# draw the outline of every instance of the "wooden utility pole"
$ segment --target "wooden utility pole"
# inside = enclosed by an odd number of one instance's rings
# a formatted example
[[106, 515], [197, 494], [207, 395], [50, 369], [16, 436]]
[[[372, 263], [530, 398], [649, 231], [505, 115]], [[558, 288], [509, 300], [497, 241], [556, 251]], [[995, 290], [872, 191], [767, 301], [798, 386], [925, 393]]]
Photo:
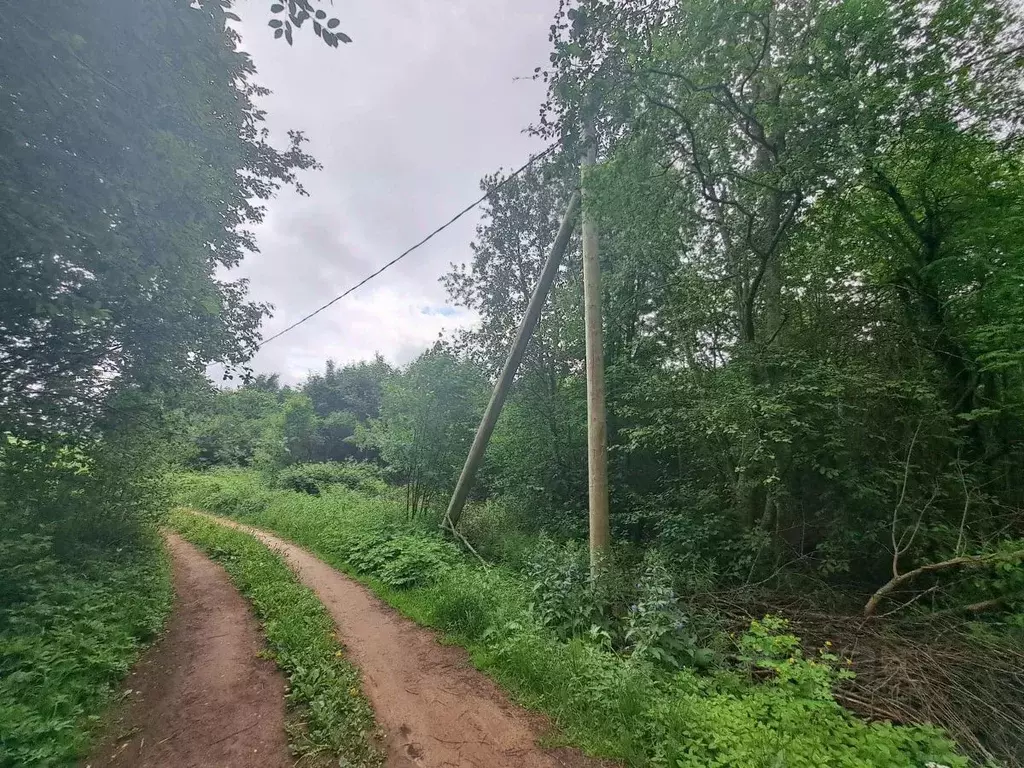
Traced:
[[580, 206], [581, 194], [577, 191], [571, 196], [561, 223], [560, 228], [530, 300], [527, 309], [475, 436], [473, 443], [444, 518], [445, 524], [454, 532], [464, 507], [477, 470], [483, 458], [487, 445], [523, 356], [529, 340], [539, 319], [544, 304], [573, 231]]
[[596, 165], [597, 149], [596, 134], [592, 118], [588, 118], [585, 130], [587, 149], [582, 168], [583, 203], [582, 224], [584, 294], [585, 306], [588, 433], [589, 515], [591, 576], [597, 577], [601, 564], [601, 560], [610, 546], [610, 534], [607, 465], [607, 435], [605, 401], [602, 320], [602, 296], [600, 274], [597, 227], [594, 218], [592, 196], [587, 193], [587, 174]]

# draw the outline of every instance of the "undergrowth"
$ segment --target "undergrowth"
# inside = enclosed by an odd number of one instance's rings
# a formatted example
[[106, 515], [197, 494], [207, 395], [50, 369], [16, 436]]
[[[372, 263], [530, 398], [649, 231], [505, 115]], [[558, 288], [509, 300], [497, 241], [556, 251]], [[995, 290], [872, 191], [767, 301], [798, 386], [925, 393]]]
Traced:
[[619, 759], [631, 766], [763, 768], [923, 768], [927, 765], [967, 766], [967, 762], [940, 730], [925, 726], [904, 727], [860, 721], [836, 704], [831, 687], [846, 675], [840, 660], [827, 650], [807, 658], [781, 618], [768, 617], [728, 643], [729, 649], [712, 651], [689, 623], [655, 562], [647, 563], [633, 603], [614, 632], [574, 605], [590, 598], [571, 569], [556, 567], [555, 557], [541, 545], [534, 573], [526, 578], [500, 567], [482, 568], [418, 523], [404, 519], [399, 502], [335, 487], [315, 496], [264, 488], [254, 474], [228, 471], [183, 477], [179, 491], [180, 502], [272, 530], [306, 547], [331, 564], [365, 581], [384, 599], [414, 619], [443, 631], [449, 640], [467, 647], [476, 665], [496, 678], [523, 704], [548, 713], [570, 742], [596, 755]]
[[374, 465], [351, 462], [322, 462], [320, 463], [302, 463], [289, 466], [277, 472], [274, 483], [281, 488], [316, 495], [332, 486], [341, 485], [368, 495], [378, 495], [387, 491], [388, 487]]
[[158, 548], [83, 561], [73, 568], [50, 557], [45, 537], [24, 536], [0, 543], [0, 589], [21, 584], [18, 595], [8, 591], [0, 602], [0, 767], [69, 766], [84, 755], [91, 734], [118, 683], [128, 672], [143, 645], [157, 636], [169, 611], [172, 597], [169, 562]]
[[333, 620], [313, 592], [299, 583], [282, 559], [250, 535], [180, 511], [172, 514], [171, 524], [182, 535], [224, 566], [233, 582], [250, 601], [262, 622], [271, 655], [287, 677], [288, 733], [290, 746], [295, 754], [306, 757], [330, 755], [333, 764], [356, 767], [381, 765], [382, 755], [373, 742], [375, 727], [372, 710], [362, 691], [359, 670], [344, 658], [342, 647], [336, 638]]

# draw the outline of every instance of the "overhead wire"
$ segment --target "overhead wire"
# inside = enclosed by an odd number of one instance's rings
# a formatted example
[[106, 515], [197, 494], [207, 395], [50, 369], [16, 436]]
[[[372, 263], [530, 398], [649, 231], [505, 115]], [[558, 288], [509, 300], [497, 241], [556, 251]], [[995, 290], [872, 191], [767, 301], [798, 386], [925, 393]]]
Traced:
[[271, 342], [279, 338], [315, 317], [369, 282], [424, 245], [482, 203], [490, 196], [519, 176], [533, 164], [551, 153], [558, 146], [556, 142], [543, 151], [532, 156], [521, 166], [485, 192], [482, 196], [465, 207], [443, 224], [380, 268], [329, 301], [277, 333], [260, 342], [256, 349], [258, 351]]

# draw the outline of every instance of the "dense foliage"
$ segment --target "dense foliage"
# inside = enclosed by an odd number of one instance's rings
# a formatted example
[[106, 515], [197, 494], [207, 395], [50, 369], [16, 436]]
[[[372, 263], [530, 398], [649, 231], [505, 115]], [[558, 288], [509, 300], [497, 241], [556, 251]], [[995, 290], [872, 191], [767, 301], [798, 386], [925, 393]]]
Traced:
[[[473, 247], [474, 259], [445, 277], [452, 300], [479, 314], [481, 322], [396, 372], [381, 362], [327, 369], [284, 397], [261, 423], [274, 425], [264, 454], [272, 467], [312, 461], [376, 457], [391, 478], [406, 487], [409, 513], [441, 508], [455, 481], [484, 399], [528, 300], [576, 173], [572, 155], [581, 115], [591, 114], [603, 136], [602, 161], [585, 182], [601, 234], [615, 538], [712, 571], [720, 584], [748, 584], [797, 576], [866, 595], [883, 586], [888, 600], [929, 590], [932, 608], [1000, 609], [1019, 616], [1020, 579], [978, 575], [966, 584], [960, 564], [1020, 566], [1024, 528], [1024, 354], [1024, 265], [1018, 245], [1024, 202], [1019, 162], [1019, 19], [995, 0], [872, 2], [635, 4], [589, 0], [563, 9], [552, 29], [551, 95], [539, 131], [562, 135], [567, 149], [492, 193]], [[585, 393], [578, 250], [573, 248], [558, 278], [490, 447], [477, 495], [497, 500], [524, 529], [578, 537], [586, 524]], [[198, 464], [259, 465], [259, 439], [232, 448], [238, 417], [198, 424], [198, 442], [223, 434], [223, 458], [205, 454]], [[245, 389], [214, 397], [213, 413], [260, 396]], [[360, 373], [368, 389], [343, 391], [340, 380]]]
[[187, 465], [196, 468], [216, 466], [254, 467], [272, 475], [285, 467], [291, 470], [276, 477], [286, 486], [313, 493], [313, 486], [345, 480], [328, 478], [345, 470], [323, 466], [318, 470], [308, 465], [355, 460], [380, 459], [389, 478], [407, 488], [406, 506], [412, 516], [442, 502], [465, 458], [488, 391], [486, 379], [474, 365], [457, 357], [451, 350], [441, 346], [425, 353], [399, 373], [380, 358], [339, 367], [329, 360], [323, 373], [314, 373], [297, 388], [280, 387], [275, 377], [259, 377], [234, 391], [207, 392], [201, 406], [191, 409], [186, 445]]
[[149, 482], [158, 470], [168, 413], [203, 378], [208, 363], [241, 364], [251, 351], [266, 307], [246, 302], [244, 281], [226, 282], [221, 274], [255, 246], [246, 225], [262, 220], [262, 202], [314, 161], [301, 150], [302, 135], [292, 132], [287, 150], [272, 147], [253, 99], [264, 92], [250, 81], [255, 68], [239, 50], [221, 3], [192, 7], [175, 0], [106, 3], [100, 11], [85, 3], [40, 3], [1, 10], [5, 41], [0, 54], [0, 136], [0, 229], [4, 278], [0, 287], [0, 429], [4, 433], [2, 523], [6, 532], [54, 535], [72, 549], [88, 538], [99, 544], [124, 545], [144, 531], [162, 505]]
[[[5, 531], [53, 534], [77, 547], [83, 535], [121, 545], [143, 529], [161, 504], [158, 495], [145, 503], [167, 412], [203, 377], [210, 362], [238, 365], [250, 354], [265, 307], [246, 302], [244, 281], [227, 282], [220, 275], [256, 246], [245, 226], [263, 219], [262, 202], [314, 161], [301, 150], [302, 135], [294, 133], [285, 152], [271, 146], [254, 98], [263, 91], [251, 82], [252, 61], [238, 50], [221, 3], [196, 7], [174, 0], [106, 3], [99, 11], [87, 3], [11, 5], [0, 11], [5, 41], [0, 54], [0, 136], [0, 234], [4, 280], [0, 282], [0, 427], [4, 435], [2, 521]], [[95, 501], [102, 490], [107, 496], [103, 511]]]
[[99, 713], [111, 702], [111, 689], [126, 675], [142, 644], [150, 642], [161, 629], [171, 602], [169, 565], [156, 545], [130, 555], [121, 554], [93, 560], [69, 569], [51, 556], [46, 540], [29, 535], [0, 542], [0, 598], [4, 607], [0, 610], [0, 766], [7, 768], [74, 765], [83, 754]]
[[[707, 559], [725, 576], [753, 582], [792, 562], [827, 577], [873, 587], [918, 563], [988, 550], [1021, 533], [1024, 379], [1021, 355], [1022, 258], [1016, 233], [1024, 212], [1019, 164], [1020, 22], [1008, 7], [989, 1], [628, 3], [590, 0], [570, 5], [555, 27], [546, 129], [572, 137], [581, 113], [593, 112], [604, 138], [604, 161], [588, 181], [601, 227], [613, 472], [613, 523], [620, 539], [655, 542], [682, 556]], [[501, 296], [520, 301], [550, 234], [536, 248], [521, 249], [519, 240], [550, 231], [535, 222], [552, 205], [539, 181], [510, 185], [494, 197], [473, 264], [459, 273], [454, 296], [486, 318], [465, 340], [494, 357], [518, 314], [491, 310]], [[545, 321], [559, 332], [542, 334], [537, 358], [528, 361], [509, 420], [515, 419], [513, 445], [551, 446], [563, 412], [580, 412], [580, 289], [576, 265], [566, 274]], [[541, 485], [553, 512], [568, 505], [571, 522], [584, 520], [581, 437], [578, 430], [558, 453], [574, 470], [540, 472], [523, 454], [494, 451], [494, 468], [506, 487]]]
[[378, 453], [358, 434], [380, 415], [385, 385], [395, 373], [392, 367], [379, 357], [371, 362], [362, 362], [340, 367], [328, 360], [323, 374], [314, 374], [300, 387], [281, 386], [277, 376], [255, 376], [234, 391], [218, 391], [209, 386], [189, 407], [183, 450], [185, 465], [196, 468], [219, 466], [251, 466], [272, 471], [297, 463], [374, 459]]
[[[551, 30], [551, 66], [536, 73], [550, 88], [536, 130], [559, 148], [489, 195], [469, 261], [442, 278], [452, 301], [480, 318], [400, 369], [380, 359], [327, 368], [294, 386], [264, 374], [222, 391], [204, 380], [211, 362], [237, 372], [254, 350], [267, 307], [248, 301], [245, 283], [224, 277], [255, 244], [246, 227], [262, 221], [265, 201], [315, 163], [294, 131], [283, 149], [270, 144], [251, 60], [239, 50], [229, 2], [44, 0], [0, 7], [0, 606], [2, 762], [66, 763], [82, 750], [89, 715], [166, 610], [167, 574], [152, 535], [166, 508], [164, 472], [173, 459], [192, 471], [183, 490], [189, 502], [272, 527], [367, 579], [397, 604], [471, 646], [479, 663], [593, 750], [640, 765], [908, 765], [964, 763], [935, 730], [880, 722], [938, 720], [976, 757], [1020, 764], [1023, 711], [1019, 649], [1024, 617], [1024, 179], [1021, 159], [1024, 31], [1018, 8], [1003, 0], [562, 0]], [[491, 443], [458, 537], [497, 569], [468, 564], [436, 527], [578, 175], [584, 123], [596, 125], [600, 159], [581, 182], [600, 235], [614, 542], [607, 574], [591, 579], [580, 543], [587, 523], [585, 371], [579, 243], [572, 242]], [[798, 641], [776, 617], [738, 628], [735, 617], [777, 611], [829, 628], [837, 620], [859, 640], [870, 626], [893, 671], [871, 696], [857, 698], [836, 654]], [[283, 567], [234, 535], [178, 520], [223, 559], [266, 617], [282, 609]], [[349, 41], [316, 0], [285, 0], [270, 3], [270, 33], [288, 42], [303, 24], [330, 47]], [[298, 634], [272, 634], [296, 687], [323, 667], [316, 626], [290, 622]], [[836, 691], [876, 722], [859, 721], [837, 705]], [[310, 743], [334, 744], [326, 723]], [[126, 584], [141, 598], [125, 609]]]
[[6, 427], [52, 432], [66, 427], [93, 428], [106, 409], [111, 392], [160, 393], [203, 374], [209, 361], [242, 362], [266, 308], [245, 302], [244, 283], [218, 280], [217, 269], [234, 266], [254, 244], [245, 226], [262, 218], [261, 202], [313, 161], [300, 150], [301, 135], [293, 133], [291, 146], [282, 153], [271, 146], [261, 125], [263, 115], [251, 100], [262, 91], [249, 81], [254, 71], [250, 58], [234, 49], [237, 36], [225, 30], [224, 10], [217, 2], [196, 9], [172, 0], [108, 3], [98, 12], [88, 3], [40, 3], [5, 6], [0, 88], [3, 110], [0, 202], [5, 280], [0, 291], [1, 362], [0, 417]]
[[[404, 487], [407, 515], [436, 524], [455, 482], [492, 381], [501, 365], [556, 231], [564, 201], [578, 181], [582, 123], [597, 124], [600, 163], [582, 180], [599, 229], [604, 298], [614, 557], [619, 573], [647, 573], [650, 592], [597, 594], [564, 542], [584, 539], [587, 520], [584, 350], [579, 242], [572, 242], [493, 438], [461, 531], [483, 556], [513, 562], [536, 584], [535, 605], [547, 630], [569, 637], [670, 657], [687, 669], [701, 668], [713, 629], [675, 625], [631, 627], [622, 606], [667, 606], [699, 594], [736, 605], [788, 605], [792, 614], [830, 609], [835, 617], [862, 614], [877, 626], [897, 620], [907, 650], [961, 637], [963, 664], [931, 665], [923, 652], [905, 666], [905, 700], [898, 683], [854, 706], [875, 717], [930, 718], [952, 725], [978, 756], [1020, 754], [1019, 656], [992, 677], [977, 674], [993, 648], [1012, 648], [1024, 626], [1024, 340], [1024, 178], [1021, 160], [1023, 33], [1018, 9], [1000, 0], [746, 0], [634, 3], [623, 0], [564, 0], [551, 30], [551, 66], [537, 74], [550, 88], [536, 131], [562, 147], [489, 195], [470, 261], [443, 277], [452, 301], [479, 315], [479, 323], [371, 382], [375, 409], [355, 410], [355, 397], [314, 397], [340, 370], [326, 370], [278, 402], [269, 464], [250, 457], [204, 463], [267, 468], [338, 459], [372, 459], [387, 479]], [[323, 494], [329, 469], [293, 469], [284, 485]], [[223, 404], [253, 396], [242, 390], [213, 397]], [[211, 423], [199, 421], [199, 440], [214, 433]]]

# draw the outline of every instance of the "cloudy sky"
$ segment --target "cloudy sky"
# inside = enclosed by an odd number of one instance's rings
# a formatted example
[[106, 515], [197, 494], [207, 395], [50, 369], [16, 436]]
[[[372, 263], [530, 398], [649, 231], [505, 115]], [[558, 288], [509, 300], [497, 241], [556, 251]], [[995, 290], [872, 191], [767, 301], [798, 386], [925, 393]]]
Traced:
[[[287, 193], [270, 202], [267, 220], [256, 230], [260, 252], [249, 257], [239, 272], [251, 280], [251, 297], [275, 304], [275, 315], [263, 326], [266, 338], [335, 296], [426, 235], [479, 195], [479, 180], [485, 173], [518, 167], [544, 144], [521, 131], [536, 119], [545, 88], [528, 77], [548, 59], [547, 33], [558, 0], [334, 0], [334, 11], [354, 43], [329, 50], [304, 27], [291, 47], [272, 39], [266, 2], [238, 3], [244, 47], [253, 55], [260, 82], [274, 91], [264, 102], [271, 131], [280, 136], [290, 127], [304, 131], [323, 170], [306, 174], [302, 180], [311, 197]], [[473, 228], [480, 218], [474, 212], [366, 286], [260, 351], [252, 363], [257, 372], [279, 372], [285, 381], [296, 382], [331, 358], [343, 362], [371, 357], [377, 351], [398, 364], [411, 360], [443, 331], [474, 320], [448, 305], [439, 279], [450, 263], [469, 261]]]

